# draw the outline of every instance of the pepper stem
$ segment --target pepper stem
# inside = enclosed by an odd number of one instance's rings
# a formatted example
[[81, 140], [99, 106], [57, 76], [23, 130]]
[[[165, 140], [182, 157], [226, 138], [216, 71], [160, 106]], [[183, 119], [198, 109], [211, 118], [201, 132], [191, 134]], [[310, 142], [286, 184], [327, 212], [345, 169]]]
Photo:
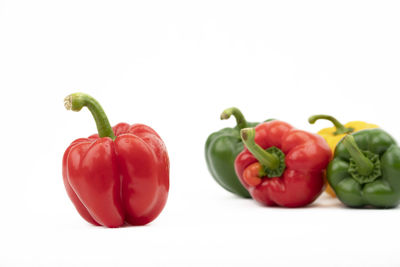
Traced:
[[109, 137], [113, 140], [116, 138], [106, 115], [103, 109], [99, 103], [92, 97], [86, 94], [82, 93], [74, 93], [67, 96], [64, 100], [64, 105], [66, 109], [78, 112], [84, 107], [87, 107], [91, 113], [96, 123], [97, 128], [99, 137]]
[[374, 165], [372, 161], [366, 157], [357, 145], [353, 136], [352, 135], [348, 135], [343, 138], [343, 144], [349, 153], [356, 164], [358, 173], [365, 176], [369, 175], [374, 169]]
[[267, 167], [269, 169], [276, 169], [278, 168], [280, 164], [280, 160], [277, 156], [266, 151], [261, 147], [257, 144], [255, 142], [255, 129], [253, 128], [245, 128], [240, 131], [241, 137], [244, 143], [248, 149], [259, 162], [263, 167]]
[[329, 115], [314, 115], [310, 117], [309, 118], [308, 120], [310, 124], [314, 124], [317, 120], [322, 119], [328, 120], [332, 122], [334, 125], [336, 129], [336, 131], [332, 134], [336, 135], [352, 133], [355, 130], [352, 128], [348, 128], [346, 127], [342, 124], [335, 118]]
[[221, 120], [225, 120], [229, 119], [232, 114], [235, 118], [237, 123], [237, 127], [240, 129], [247, 127], [247, 122], [244, 116], [239, 109], [235, 107], [231, 107], [231, 108], [226, 109], [221, 113], [220, 118]]

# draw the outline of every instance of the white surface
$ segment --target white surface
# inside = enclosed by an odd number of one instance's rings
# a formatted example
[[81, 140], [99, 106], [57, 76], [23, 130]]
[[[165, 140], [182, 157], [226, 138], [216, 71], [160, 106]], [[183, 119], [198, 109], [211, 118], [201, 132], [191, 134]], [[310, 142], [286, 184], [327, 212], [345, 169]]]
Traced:
[[[234, 121], [219, 121], [219, 113], [229, 106], [239, 106], [250, 121], [257, 121], [272, 117], [285, 120], [300, 128], [313, 131], [330, 125], [320, 121], [316, 126], [307, 124], [308, 116], [318, 113], [332, 114], [342, 121], [363, 120], [379, 124], [400, 141], [399, 111], [400, 63], [400, 7], [397, 1], [126, 1], [4, 1], [0, 2], [0, 29], [1, 151], [0, 208], [0, 266], [9, 266], [273, 266], [399, 266], [399, 210], [356, 210], [344, 208], [336, 201], [324, 196], [311, 206], [303, 209], [264, 208], [252, 201], [235, 198], [217, 185], [207, 171], [202, 148], [208, 134], [223, 127], [234, 125]], [[75, 91], [83, 91], [96, 97], [102, 104], [113, 124], [123, 121], [132, 123], [139, 122], [150, 125], [159, 132], [168, 147], [171, 163], [171, 187], [169, 200], [161, 216], [148, 226], [111, 229], [90, 226], [79, 217], [66, 195], [61, 179], [61, 158], [64, 150], [73, 139], [95, 133], [95, 125], [87, 109], [77, 113], [65, 111], [62, 98]]]

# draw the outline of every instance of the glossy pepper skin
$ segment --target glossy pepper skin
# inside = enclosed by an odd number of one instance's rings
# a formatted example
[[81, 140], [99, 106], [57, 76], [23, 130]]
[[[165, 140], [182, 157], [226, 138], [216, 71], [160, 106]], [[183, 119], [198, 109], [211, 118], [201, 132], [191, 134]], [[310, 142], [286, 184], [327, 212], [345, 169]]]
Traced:
[[243, 149], [243, 144], [240, 135], [240, 130], [247, 127], [253, 127], [260, 123], [256, 122], [247, 122], [239, 109], [233, 107], [224, 110], [220, 116], [221, 120], [228, 120], [232, 115], [235, 117], [237, 124], [234, 128], [225, 128], [219, 131], [212, 133], [207, 139], [205, 146], [205, 156], [208, 169], [212, 176], [219, 185], [228, 191], [241, 197], [250, 198], [250, 195], [240, 182], [234, 170], [234, 162], [236, 157]]
[[377, 208], [391, 208], [397, 206], [400, 200], [400, 149], [397, 145], [395, 140], [387, 133], [380, 129], [367, 129], [349, 135], [343, 138], [339, 143], [336, 148], [334, 156], [327, 169], [327, 179], [339, 199], [347, 206], [352, 207], [360, 208], [369, 206]]
[[82, 217], [91, 224], [109, 227], [118, 227], [125, 224], [138, 225], [144, 225], [154, 220], [160, 213], [165, 205], [169, 189], [169, 161], [166, 147], [157, 133], [148, 126], [141, 124], [132, 124], [120, 123], [111, 128], [103, 110], [96, 100], [86, 94], [76, 93], [66, 97], [65, 104], [66, 108], [77, 112], [84, 106], [88, 107], [96, 121], [99, 134], [73, 141], [64, 153], [63, 162], [63, 180], [68, 195]]
[[[309, 123], [314, 124], [317, 120], [322, 119], [331, 121], [335, 127], [331, 127], [322, 129], [317, 133], [320, 135], [326, 140], [333, 153], [335, 150], [336, 146], [341, 139], [348, 134], [362, 130], [374, 128], [378, 128], [379, 126], [361, 121], [352, 121], [347, 123], [343, 125], [335, 118], [329, 115], [314, 115], [309, 118]], [[336, 196], [332, 188], [327, 183], [326, 192], [333, 197]]]
[[260, 124], [254, 128], [242, 129], [241, 135], [246, 147], [237, 157], [235, 161], [235, 169], [238, 176], [243, 185], [248, 189], [253, 199], [262, 204], [269, 206], [298, 207], [304, 206], [310, 204], [319, 196], [323, 189], [324, 184], [323, 173], [331, 157], [331, 152], [326, 142], [321, 136], [293, 128], [292, 126], [285, 122], [275, 120]]

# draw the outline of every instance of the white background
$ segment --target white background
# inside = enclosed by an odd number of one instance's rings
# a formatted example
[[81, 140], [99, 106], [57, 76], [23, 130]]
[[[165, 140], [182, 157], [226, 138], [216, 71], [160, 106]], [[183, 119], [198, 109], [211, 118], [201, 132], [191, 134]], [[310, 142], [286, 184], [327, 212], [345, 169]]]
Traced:
[[[399, 266], [399, 210], [358, 210], [345, 208], [339, 202], [324, 195], [308, 208], [290, 209], [261, 207], [253, 201], [236, 198], [218, 186], [208, 173], [204, 158], [204, 143], [209, 133], [234, 124], [234, 120], [220, 122], [219, 115], [224, 108], [239, 106], [249, 121], [258, 121], [273, 117], [287, 121], [300, 128], [315, 132], [330, 125], [327, 121], [309, 126], [306, 118], [317, 113], [332, 114], [342, 121], [363, 120], [378, 124], [400, 140], [399, 112], [400, 64], [400, 5], [398, 1], [171, 1], [35, 1], [1, 0], [0, 5], [0, 112], [1, 116], [0, 183], [0, 266], [283, 266]], [[97, 130], [88, 110], [77, 113], [64, 110], [63, 97], [77, 91], [89, 93], [101, 102], [112, 124], [124, 122], [149, 124], [162, 136], [168, 148], [171, 162], [170, 195], [163, 213], [149, 226], [109, 229], [88, 225], [75, 211], [64, 190], [61, 174], [61, 159], [65, 149], [74, 138], [89, 136]]]

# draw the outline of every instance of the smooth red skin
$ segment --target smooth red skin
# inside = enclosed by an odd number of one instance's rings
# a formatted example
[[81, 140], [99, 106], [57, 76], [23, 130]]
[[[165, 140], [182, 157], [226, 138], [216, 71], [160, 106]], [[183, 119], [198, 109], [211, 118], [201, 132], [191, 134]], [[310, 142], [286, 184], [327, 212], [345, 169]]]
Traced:
[[323, 173], [329, 162], [331, 155], [331, 151], [328, 145], [324, 139], [317, 135], [293, 128], [292, 126], [282, 121], [276, 120], [259, 124], [256, 128], [255, 142], [265, 149], [274, 146], [282, 150], [285, 155], [285, 161], [286, 167], [282, 177], [264, 178], [260, 184], [256, 186], [252, 186], [246, 183], [243, 178], [243, 173], [246, 168], [257, 160], [246, 148], [238, 155], [235, 161], [235, 169], [240, 181], [249, 192], [253, 199], [264, 205], [271, 206], [298, 207], [305, 206], [311, 203], [322, 193], [324, 185]]
[[169, 160], [165, 145], [156, 132], [146, 125], [138, 124], [130, 125], [123, 122], [112, 127], [116, 138], [113, 142], [109, 137], [101, 138], [96, 135], [75, 140], [65, 151], [63, 159], [63, 178], [67, 193], [81, 216], [90, 223], [110, 227], [118, 227], [126, 223], [133, 225], [143, 225], [149, 223], [157, 217], [165, 205], [169, 189]]

